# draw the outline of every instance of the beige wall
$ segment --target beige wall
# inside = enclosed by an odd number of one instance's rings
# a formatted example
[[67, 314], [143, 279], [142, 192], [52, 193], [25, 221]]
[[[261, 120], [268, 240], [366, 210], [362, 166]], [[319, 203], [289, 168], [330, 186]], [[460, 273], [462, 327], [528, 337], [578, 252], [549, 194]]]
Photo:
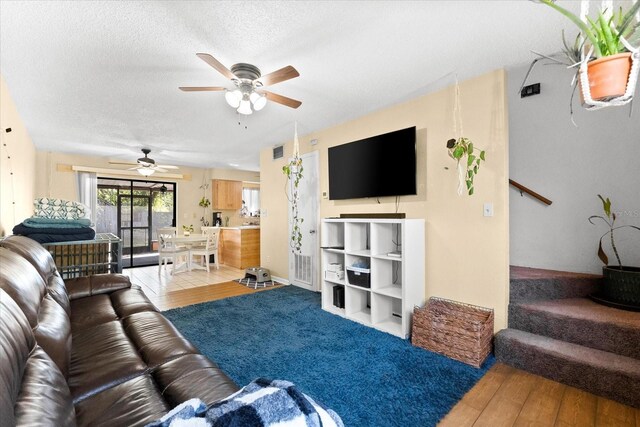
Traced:
[[[13, 102], [4, 78], [0, 77], [0, 205], [0, 236], [10, 234], [14, 226], [33, 214], [33, 203], [35, 187], [35, 173], [36, 153], [35, 148]], [[13, 129], [9, 134], [4, 131], [8, 128]]]
[[[184, 180], [167, 179], [152, 175], [151, 180], [158, 181], [177, 182], [177, 226], [188, 225], [192, 224], [197, 232], [201, 224], [200, 220], [205, 210], [197, 205], [204, 193], [199, 187], [205, 182], [210, 183], [214, 178], [255, 182], [260, 180], [258, 172], [220, 169], [206, 169], [181, 167], [175, 172], [191, 177]], [[75, 172], [59, 171], [57, 165], [67, 165], [84, 166], [98, 168], [115, 168], [108, 163], [108, 158], [82, 156], [60, 153], [40, 152], [36, 153], [38, 175], [36, 179], [36, 195], [41, 196], [53, 197], [69, 200], [77, 200], [77, 188]], [[239, 211], [223, 211], [223, 215], [230, 217], [230, 225], [241, 225], [244, 219], [239, 216]], [[142, 179], [142, 176], [121, 176], [116, 173], [110, 174], [100, 174], [100, 176]], [[206, 191], [206, 196], [211, 201], [211, 184]], [[207, 211], [207, 219], [211, 220], [211, 211], [210, 207]]]
[[[328, 147], [411, 126], [417, 126], [418, 195], [401, 197], [399, 212], [405, 212], [408, 218], [424, 218], [426, 222], [426, 295], [442, 297], [495, 308], [496, 330], [506, 327], [506, 312], [508, 295], [509, 265], [507, 168], [508, 164], [508, 132], [505, 71], [498, 70], [460, 84], [462, 99], [462, 117], [465, 135], [487, 152], [487, 160], [476, 179], [474, 196], [458, 196], [455, 163], [447, 156], [446, 141], [452, 136], [453, 87], [412, 100], [365, 116], [350, 122], [300, 138], [301, 152], [320, 151], [320, 191], [328, 191], [327, 156]], [[271, 147], [261, 151], [261, 208], [263, 212], [261, 241], [262, 265], [270, 269], [274, 276], [288, 278], [287, 202], [284, 190], [285, 178], [281, 170], [292, 151], [291, 142], [285, 146], [285, 158], [273, 161]], [[395, 212], [394, 197], [380, 198], [380, 205], [373, 198], [340, 201], [320, 200], [320, 218], [355, 212]], [[494, 217], [483, 217], [483, 205], [486, 201], [494, 203]], [[318, 145], [309, 146], [310, 139], [318, 139]]]

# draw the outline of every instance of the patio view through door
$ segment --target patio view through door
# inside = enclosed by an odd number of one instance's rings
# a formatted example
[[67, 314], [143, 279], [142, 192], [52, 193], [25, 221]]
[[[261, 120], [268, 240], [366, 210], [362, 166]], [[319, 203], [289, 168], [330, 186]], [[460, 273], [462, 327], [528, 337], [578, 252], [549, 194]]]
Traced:
[[96, 218], [96, 232], [101, 233], [114, 233], [122, 239], [123, 267], [128, 267], [154, 265], [158, 263], [157, 249], [157, 228], [175, 226], [176, 198], [176, 184], [167, 182], [103, 178], [98, 178], [98, 206]]

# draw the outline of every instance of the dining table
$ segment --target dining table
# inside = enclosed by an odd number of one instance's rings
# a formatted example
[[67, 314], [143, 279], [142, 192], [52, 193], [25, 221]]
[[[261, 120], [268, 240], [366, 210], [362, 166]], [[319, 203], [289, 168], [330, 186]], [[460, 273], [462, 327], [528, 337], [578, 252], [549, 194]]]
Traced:
[[[165, 237], [165, 241], [172, 242], [177, 245], [183, 245], [189, 249], [199, 243], [207, 242], [207, 235], [198, 233], [192, 233], [188, 235], [178, 234], [171, 236]], [[182, 265], [179, 266], [174, 270], [174, 274], [183, 272], [188, 271], [192, 271], [191, 261], [191, 257], [189, 253], [186, 263], [184, 264], [185, 268], [182, 268]]]

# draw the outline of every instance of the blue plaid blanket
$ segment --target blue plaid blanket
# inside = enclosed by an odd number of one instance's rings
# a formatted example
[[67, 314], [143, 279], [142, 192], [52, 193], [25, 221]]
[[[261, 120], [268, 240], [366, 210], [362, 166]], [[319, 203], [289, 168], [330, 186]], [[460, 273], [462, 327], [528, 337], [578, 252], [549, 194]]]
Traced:
[[341, 419], [334, 411], [326, 408], [298, 390], [294, 384], [287, 381], [258, 378], [239, 391], [207, 408], [205, 404], [198, 399], [192, 399], [178, 406], [158, 421], [147, 425], [147, 427], [176, 427], [180, 426], [217, 427], [266, 427], [275, 425], [321, 427], [345, 427]]

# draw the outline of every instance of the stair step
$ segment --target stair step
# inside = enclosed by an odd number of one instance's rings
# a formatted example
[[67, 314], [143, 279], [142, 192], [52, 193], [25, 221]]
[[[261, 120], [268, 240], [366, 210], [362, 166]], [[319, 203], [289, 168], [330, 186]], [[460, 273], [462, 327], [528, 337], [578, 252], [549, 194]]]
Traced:
[[600, 285], [602, 280], [602, 276], [590, 274], [566, 272], [515, 266], [510, 266], [510, 302], [514, 303], [531, 301], [586, 297], [596, 291]]
[[514, 367], [561, 382], [640, 409], [640, 360], [546, 337], [514, 329], [503, 329], [495, 336], [495, 352], [497, 360]]
[[640, 360], [640, 312], [633, 312], [616, 309], [598, 304], [586, 298], [573, 298], [532, 302], [509, 305], [509, 327], [516, 329], [613, 353], [634, 358]]

